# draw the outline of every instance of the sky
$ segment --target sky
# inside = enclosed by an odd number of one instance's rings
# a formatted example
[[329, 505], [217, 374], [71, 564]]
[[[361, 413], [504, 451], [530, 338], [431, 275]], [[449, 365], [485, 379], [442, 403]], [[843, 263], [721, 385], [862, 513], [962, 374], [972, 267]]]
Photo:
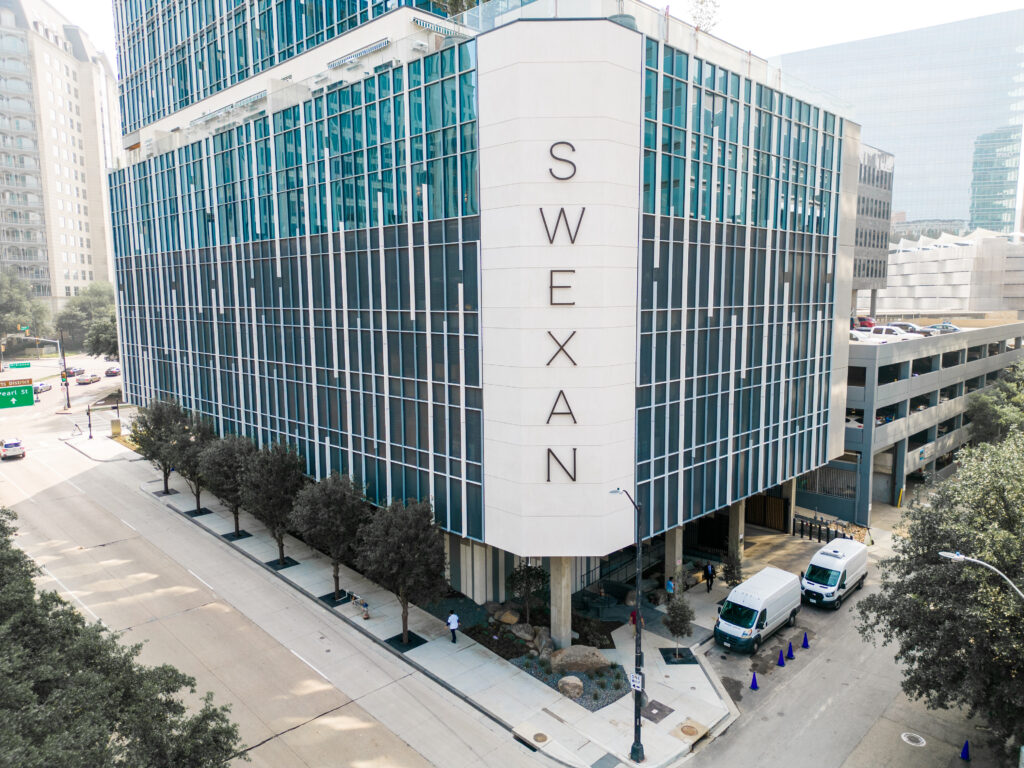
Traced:
[[[718, 37], [764, 58], [780, 54], [981, 16], [1020, 8], [1021, 0], [974, 0], [970, 3], [947, 0], [870, 0], [813, 2], [805, 0], [719, 0], [718, 23], [711, 31]], [[114, 38], [111, 0], [49, 0], [69, 21], [82, 27], [100, 50], [105, 51], [114, 64]], [[671, 14], [688, 21], [690, 16], [690, 0], [669, 0]], [[662, 7], [665, 0], [648, 0], [653, 6]]]

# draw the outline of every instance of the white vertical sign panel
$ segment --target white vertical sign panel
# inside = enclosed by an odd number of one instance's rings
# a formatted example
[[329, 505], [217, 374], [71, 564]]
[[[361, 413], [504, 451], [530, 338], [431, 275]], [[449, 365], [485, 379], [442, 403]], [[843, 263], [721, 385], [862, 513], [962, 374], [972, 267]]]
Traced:
[[633, 491], [635, 478], [635, 379], [637, 348], [637, 272], [640, 217], [643, 37], [608, 20], [516, 22], [478, 37], [481, 237], [481, 329], [484, 420], [484, 533], [486, 543], [522, 556], [604, 555], [633, 541], [633, 510], [625, 496], [608, 494], [616, 486]]

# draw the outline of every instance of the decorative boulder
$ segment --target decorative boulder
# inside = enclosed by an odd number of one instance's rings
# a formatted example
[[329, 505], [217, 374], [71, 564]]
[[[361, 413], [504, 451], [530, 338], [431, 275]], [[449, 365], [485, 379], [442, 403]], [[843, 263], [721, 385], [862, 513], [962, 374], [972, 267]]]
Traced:
[[519, 612], [512, 610], [505, 610], [505, 611], [497, 615], [498, 620], [502, 623], [510, 625], [514, 625], [519, 623]]
[[636, 592], [637, 591], [630, 589], [623, 600], [623, 604], [628, 607], [636, 606]]
[[576, 699], [583, 695], [583, 683], [581, 679], [575, 676], [567, 676], [560, 679], [557, 684], [559, 692], [568, 697]]
[[542, 661], [550, 661], [552, 654], [554, 650], [553, 645], [549, 641], [549, 644], [543, 648], [539, 650], [539, 659]]
[[501, 604], [494, 601], [486, 601], [483, 607], [487, 612], [489, 616], [493, 616], [499, 612], [502, 608]]
[[551, 655], [551, 664], [554, 672], [560, 674], [568, 672], [590, 672], [609, 667], [609, 661], [597, 648], [581, 645], [575, 645], [555, 651]]
[[536, 646], [540, 649], [546, 642], [550, 642], [551, 637], [549, 628], [544, 626], [536, 628], [533, 639]]
[[516, 623], [511, 626], [510, 630], [514, 636], [527, 642], [531, 642], [534, 638], [534, 630], [532, 625], [524, 623]]

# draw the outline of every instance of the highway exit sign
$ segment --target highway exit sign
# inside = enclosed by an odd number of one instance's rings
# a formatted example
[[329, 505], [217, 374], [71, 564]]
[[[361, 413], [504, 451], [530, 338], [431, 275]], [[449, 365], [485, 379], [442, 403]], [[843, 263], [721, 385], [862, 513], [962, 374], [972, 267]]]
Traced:
[[29, 368], [31, 364], [28, 362], [13, 362], [8, 365], [8, 367], [13, 369], [16, 368]]
[[34, 401], [33, 390], [31, 384], [27, 386], [5, 387], [0, 389], [0, 409], [34, 405]]

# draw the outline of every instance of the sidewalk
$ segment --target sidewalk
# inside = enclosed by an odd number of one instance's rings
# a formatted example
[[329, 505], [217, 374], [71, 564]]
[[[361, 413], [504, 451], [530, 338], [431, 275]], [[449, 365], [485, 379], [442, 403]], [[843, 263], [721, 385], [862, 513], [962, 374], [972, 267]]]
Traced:
[[[285, 540], [285, 554], [299, 563], [276, 571], [277, 576], [357, 630], [382, 645], [514, 734], [517, 739], [564, 765], [582, 768], [633, 765], [628, 756], [633, 739], [633, 696], [628, 694], [597, 712], [591, 712], [459, 632], [457, 644], [452, 644], [444, 622], [416, 606], [410, 606], [409, 629], [427, 642], [402, 654], [384, 642], [401, 632], [400, 606], [393, 595], [349, 568], [341, 567], [341, 587], [368, 601], [370, 619], [362, 619], [362, 610], [350, 601], [333, 608], [321, 598], [333, 592], [332, 568], [327, 558], [290, 536]], [[712, 671], [701, 660], [694, 664], [665, 664], [660, 648], [675, 648], [675, 644], [649, 630], [643, 634], [646, 688], [652, 710], [643, 720], [643, 741], [647, 767], [675, 765], [689, 754], [693, 742], [708, 731], [713, 739], [739, 715]], [[182, 479], [171, 476], [172, 495], [161, 496], [162, 484], [158, 479], [144, 484], [143, 490], [220, 538], [234, 531], [232, 515], [208, 494], [203, 495], [204, 513], [194, 517], [195, 504]], [[277, 556], [277, 547], [263, 525], [242, 511], [241, 526], [248, 536], [224, 543], [270, 569]], [[628, 673], [633, 669], [634, 639], [629, 626], [622, 626], [612, 634], [616, 649], [603, 651], [612, 663], [620, 663]], [[108, 449], [75, 443], [77, 449], [105, 455]], [[122, 452], [124, 447], [105, 439]]]

